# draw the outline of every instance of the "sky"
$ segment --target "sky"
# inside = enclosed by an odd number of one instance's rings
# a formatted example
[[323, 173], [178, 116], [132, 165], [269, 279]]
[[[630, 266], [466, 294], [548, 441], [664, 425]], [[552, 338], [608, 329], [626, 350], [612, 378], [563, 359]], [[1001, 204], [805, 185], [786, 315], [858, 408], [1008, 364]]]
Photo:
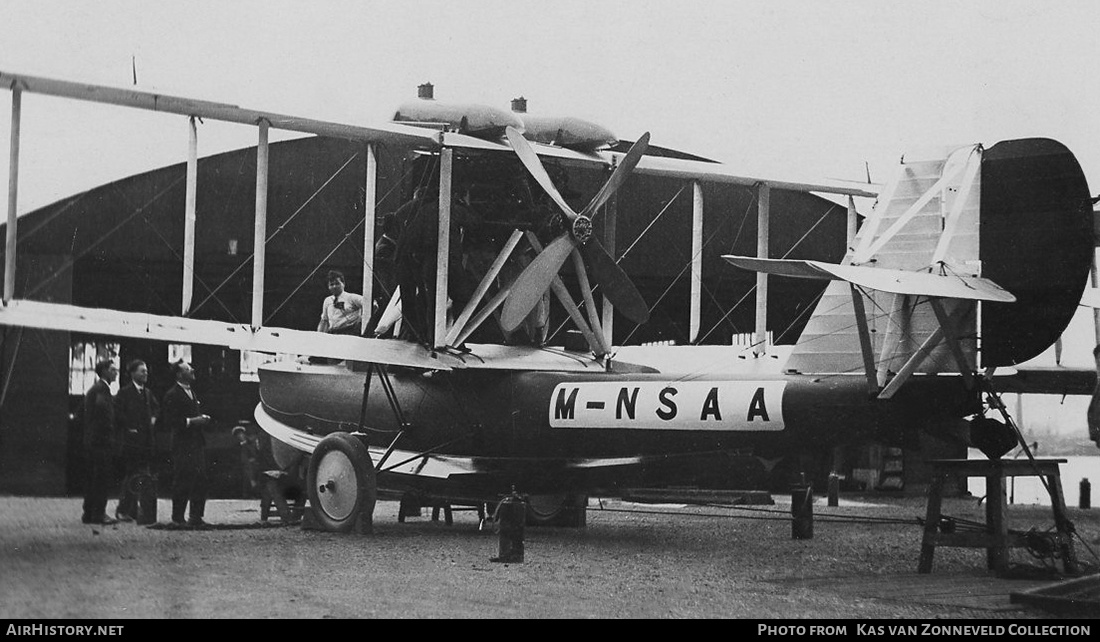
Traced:
[[[139, 88], [303, 116], [366, 124], [383, 122], [426, 81], [434, 83], [438, 100], [507, 106], [516, 95], [528, 98], [530, 113], [577, 116], [602, 124], [626, 140], [651, 131], [653, 144], [681, 149], [728, 163], [747, 174], [780, 178], [865, 180], [884, 181], [902, 153], [915, 148], [1041, 136], [1059, 139], [1078, 155], [1093, 186], [1100, 186], [1100, 119], [1092, 117], [1100, 100], [1100, 46], [1093, 30], [1100, 21], [1100, 6], [1093, 2], [875, 2], [599, 1], [298, 1], [0, 0], [5, 35], [0, 40], [0, 70], [121, 86], [132, 85], [135, 67]], [[21, 213], [112, 179], [186, 159], [187, 127], [183, 118], [25, 94], [23, 100], [18, 200]], [[209, 122], [199, 128], [200, 156], [254, 144], [257, 133], [250, 127]], [[11, 100], [0, 95], [0, 145], [8, 140]], [[7, 175], [8, 154], [0, 154], [0, 169]]]
[[[316, 1], [0, 0], [0, 71], [130, 87], [136, 70], [137, 88], [301, 116], [361, 124], [382, 123], [425, 82], [433, 82], [437, 100], [507, 106], [513, 97], [525, 96], [531, 113], [580, 117], [604, 125], [626, 140], [651, 131], [652, 144], [680, 149], [721, 161], [748, 175], [811, 180], [824, 178], [883, 182], [906, 150], [1037, 136], [1057, 139], [1077, 154], [1095, 195], [1100, 189], [1100, 41], [1100, 4], [1092, 1], [1044, 3], [1003, 0], [967, 2], [783, 2], [629, 0]], [[22, 107], [18, 211], [22, 213], [111, 180], [186, 160], [188, 135], [185, 118], [25, 94]], [[255, 128], [207, 121], [199, 127], [199, 151], [202, 156], [256, 144]], [[1083, 350], [1067, 350], [1067, 361], [1088, 367], [1093, 340], [1090, 314], [1073, 325]], [[8, 147], [11, 100], [0, 94], [0, 145]], [[0, 153], [0, 174], [8, 175], [8, 153]]]

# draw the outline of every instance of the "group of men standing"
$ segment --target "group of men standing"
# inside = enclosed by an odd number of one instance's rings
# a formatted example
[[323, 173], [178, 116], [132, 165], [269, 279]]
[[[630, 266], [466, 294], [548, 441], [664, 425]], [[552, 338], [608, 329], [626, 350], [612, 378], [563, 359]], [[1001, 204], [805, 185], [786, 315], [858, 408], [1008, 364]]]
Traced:
[[[111, 359], [97, 362], [95, 369], [97, 379], [84, 396], [84, 438], [89, 468], [89, 477], [84, 498], [82, 522], [93, 524], [109, 524], [134, 521], [139, 510], [135, 482], [140, 476], [149, 476], [154, 462], [156, 428], [160, 423], [171, 436], [170, 454], [172, 466], [172, 525], [178, 527], [189, 525], [202, 527], [206, 495], [205, 438], [202, 431], [212, 422], [191, 390], [196, 376], [190, 364], [182, 360], [171, 364], [175, 381], [160, 403], [148, 386], [148, 366], [143, 360], [133, 360], [126, 366], [130, 381], [113, 396], [110, 387], [120, 372]], [[121, 468], [122, 481], [114, 519], [106, 511], [110, 488]], [[188, 521], [183, 521], [189, 503]]]

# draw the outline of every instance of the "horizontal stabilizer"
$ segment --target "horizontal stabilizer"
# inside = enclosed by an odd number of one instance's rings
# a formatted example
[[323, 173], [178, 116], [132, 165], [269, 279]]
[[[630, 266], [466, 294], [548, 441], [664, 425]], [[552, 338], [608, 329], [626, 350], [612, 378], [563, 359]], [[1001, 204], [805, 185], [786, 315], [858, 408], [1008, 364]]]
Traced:
[[1039, 366], [1022, 364], [1003, 375], [1000, 368], [994, 376], [997, 391], [1004, 393], [1066, 395], [1090, 395], [1095, 392], [1097, 381], [1097, 374], [1095, 368], [1086, 368], [1059, 366]]
[[1016, 297], [989, 279], [974, 276], [942, 275], [894, 269], [834, 264], [809, 260], [771, 259], [725, 255], [724, 259], [736, 266], [748, 270], [797, 278], [845, 281], [870, 289], [899, 294], [1011, 303], [1016, 301]]
[[1083, 292], [1080, 304], [1088, 307], [1100, 309], [1100, 289], [1090, 288]]

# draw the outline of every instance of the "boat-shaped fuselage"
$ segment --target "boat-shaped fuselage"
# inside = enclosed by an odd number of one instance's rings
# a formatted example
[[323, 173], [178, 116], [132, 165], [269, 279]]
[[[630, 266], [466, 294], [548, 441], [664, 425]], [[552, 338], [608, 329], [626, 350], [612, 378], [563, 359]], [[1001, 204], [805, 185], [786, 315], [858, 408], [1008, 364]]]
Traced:
[[[766, 456], [851, 442], [888, 432], [899, 434], [905, 428], [953, 421], [969, 413], [970, 398], [957, 377], [925, 377], [914, 381], [913, 391], [890, 400], [871, 399], [863, 376], [717, 373], [683, 376], [651, 371], [569, 372], [480, 369], [435, 371], [389, 367], [385, 380], [366, 364], [279, 363], [261, 369], [261, 408], [271, 417], [294, 430], [318, 437], [338, 431], [362, 432], [369, 445], [386, 448], [399, 434], [401, 449], [497, 459], [605, 458], [731, 451]], [[942, 401], [936, 404], [921, 403], [930, 392]]]

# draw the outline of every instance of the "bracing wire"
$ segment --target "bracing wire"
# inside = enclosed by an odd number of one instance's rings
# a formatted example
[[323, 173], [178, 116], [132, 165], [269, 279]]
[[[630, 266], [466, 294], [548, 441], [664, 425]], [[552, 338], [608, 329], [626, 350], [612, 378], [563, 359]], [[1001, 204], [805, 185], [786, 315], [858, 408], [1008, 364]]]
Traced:
[[[307, 284], [328, 260], [350, 237], [355, 232], [363, 225], [362, 219], [350, 230], [345, 233], [342, 239], [338, 241], [328, 254], [316, 264], [312, 270], [298, 283], [282, 302], [268, 315], [264, 322], [266, 323], [289, 302], [298, 291]], [[405, 173], [400, 180], [394, 182], [390, 189], [382, 196], [381, 201], [385, 201], [393, 191], [395, 191], [402, 183], [404, 178], [408, 176], [409, 172]], [[373, 252], [373, 247], [369, 249]], [[284, 226], [280, 226], [280, 230]]]
[[44, 279], [26, 294], [26, 298], [29, 298], [51, 283], [66, 271], [72, 268], [76, 261], [84, 257], [115, 233], [126, 224], [180, 183], [185, 178], [181, 176], [175, 180], [171, 181], [166, 187], [158, 192], [148, 201], [98, 238], [91, 244], [64, 262], [52, 275]]
[[[172, 255], [182, 263], [184, 259], [175, 248], [163, 235], [146, 215], [142, 213], [142, 219], [153, 233], [168, 249]], [[227, 306], [219, 298], [217, 301], [230, 319], [236, 322], [237, 318]], [[194, 277], [201, 287], [212, 293], [206, 282], [195, 273]], [[120, 197], [128, 201], [124, 193], [118, 190]], [[165, 308], [171, 309], [166, 303]]]
[[[675, 285], [690, 268], [693, 257], [688, 260], [678, 274], [672, 280], [655, 303], [650, 306], [651, 311], [657, 307], [664, 299]], [[747, 207], [745, 212], [742, 217], [741, 223], [735, 236], [735, 242], [740, 235], [745, 223], [749, 209], [755, 201], [755, 195]], [[720, 225], [703, 243], [703, 250], [710, 245], [710, 244], [722, 230], [724, 226]], [[636, 326], [623, 341], [626, 343], [632, 338], [639, 328], [641, 326]], [[642, 236], [640, 235], [631, 246], [631, 248], [639, 242]], [[682, 187], [681, 192], [684, 191]]]
[[[268, 243], [284, 229], [300, 213], [358, 156], [358, 151], [352, 155], [320, 186], [273, 232], [265, 239], [264, 244]], [[248, 256], [208, 294], [206, 298], [193, 308], [187, 315], [190, 316], [197, 312], [204, 305], [223, 287], [247, 265], [254, 260], [256, 252], [254, 247], [253, 252]]]
[[[798, 248], [801, 243], [838, 207], [833, 203], [817, 220], [796, 242], [792, 244], [780, 258], [785, 259]], [[755, 285], [742, 297], [736, 302], [732, 308], [723, 315], [696, 343], [700, 343], [710, 336], [747, 298], [751, 294], [757, 289]], [[795, 322], [808, 310], [813, 309], [815, 303], [807, 307], [783, 332], [780, 336], [784, 335], [793, 327]], [[721, 309], [720, 305], [709, 288], [705, 288], [714, 303]], [[738, 232], [738, 238], [748, 217], [747, 209], [742, 221], [742, 227]], [[820, 293], [815, 301], [820, 299]]]

